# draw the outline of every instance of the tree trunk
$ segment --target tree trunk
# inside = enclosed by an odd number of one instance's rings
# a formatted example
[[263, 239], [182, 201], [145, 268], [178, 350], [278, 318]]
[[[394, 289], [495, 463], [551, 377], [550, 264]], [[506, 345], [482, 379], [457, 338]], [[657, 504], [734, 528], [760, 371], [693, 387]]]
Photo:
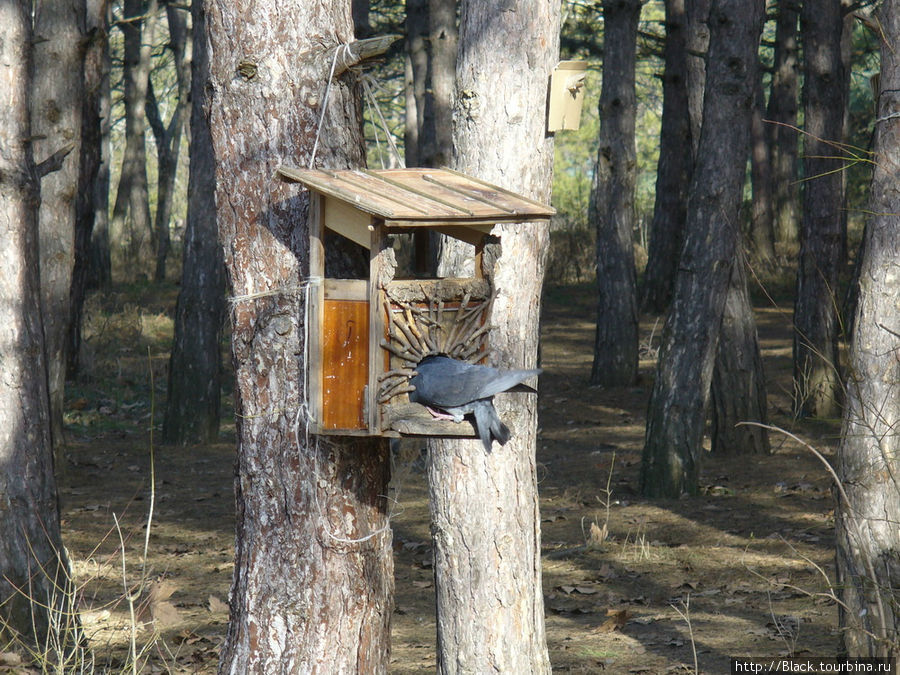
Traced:
[[687, 204], [687, 196], [693, 169], [693, 156], [684, 149], [692, 147], [690, 116], [688, 106], [688, 86], [685, 0], [666, 0], [666, 39], [664, 52], [665, 68], [663, 78], [663, 105], [653, 220], [651, 224], [648, 260], [643, 282], [641, 306], [648, 311], [662, 313], [668, 307], [683, 241]]
[[124, 37], [123, 76], [123, 99], [125, 110], [125, 146], [117, 192], [109, 227], [113, 271], [124, 278], [132, 280], [141, 274], [151, 257], [153, 233], [150, 215], [145, 146], [146, 117], [145, 108], [151, 63], [151, 51], [158, 10], [158, 0], [150, 0], [146, 7], [142, 0], [124, 0], [123, 21], [119, 24]]
[[429, 84], [426, 90], [426, 111], [424, 117], [425, 124], [432, 126], [423, 133], [424, 145], [420, 158], [420, 166], [444, 167], [449, 163], [451, 155], [452, 107], [452, 100], [455, 83], [458, 34], [457, 23], [457, 0], [428, 0], [429, 54]]
[[224, 270], [221, 250], [218, 244], [215, 205], [215, 169], [209, 127], [204, 110], [209, 66], [206, 45], [205, 18], [200, 1], [192, 3], [193, 36], [191, 91], [191, 133], [187, 223], [184, 239], [182, 282], [175, 313], [175, 332], [169, 368], [167, 399], [163, 427], [163, 440], [170, 444], [209, 443], [217, 440], [220, 420], [221, 361], [220, 343], [224, 304]]
[[362, 39], [370, 37], [372, 33], [372, 29], [370, 21], [370, 0], [352, 0], [351, 4], [352, 6], [351, 10], [354, 26], [354, 34], [357, 39]]
[[[448, 165], [451, 153], [451, 116], [458, 38], [456, 0], [407, 0], [407, 65], [409, 72], [407, 95], [406, 166], [439, 167]], [[413, 233], [416, 273], [428, 276], [433, 274], [444, 245], [455, 245], [443, 241], [444, 237], [438, 233], [421, 230]]]
[[[85, 46], [79, 176], [77, 192], [74, 249], [74, 261], [69, 304], [70, 310], [67, 345], [67, 376], [71, 378], [78, 374], [84, 301], [92, 277], [92, 240], [99, 221], [100, 209], [97, 202], [98, 188], [104, 156], [103, 149], [103, 119], [102, 114], [104, 66], [108, 58], [108, 31], [107, 14], [110, 0], [89, 0], [87, 5], [85, 31], [88, 36]], [[105, 78], [108, 86], [108, 70]], [[103, 212], [106, 208], [106, 202], [103, 202]]]
[[428, 6], [426, 0], [406, 0], [406, 39], [405, 43], [406, 53], [406, 113], [404, 143], [405, 159], [406, 166], [420, 166], [422, 153], [420, 148], [424, 142], [422, 133], [425, 110], [425, 93], [427, 85], [428, 67], [428, 51], [426, 43], [428, 28]]
[[69, 303], [74, 260], [76, 200], [79, 184], [83, 71], [83, 41], [85, 28], [85, 0], [59, 0], [41, 6], [34, 16], [34, 76], [31, 92], [33, 146], [36, 160], [40, 161], [71, 144], [71, 150], [58, 169], [42, 177], [41, 202], [39, 211], [41, 292], [45, 346], [47, 350], [52, 439], [57, 450], [57, 469], [64, 469], [65, 463], [61, 453], [64, 442], [63, 412], [70, 311]]
[[799, 73], [797, 28], [800, 0], [779, 0], [776, 27], [774, 62], [770, 93], [766, 114], [767, 124], [766, 128], [770, 157], [773, 202], [772, 207], [776, 241], [782, 245], [795, 246], [799, 240], [799, 233], [797, 213], [799, 200], [797, 163], [798, 139], [797, 130]]
[[750, 155], [751, 169], [752, 201], [749, 236], [755, 260], [769, 266], [774, 264], [776, 256], [772, 201], [771, 163], [767, 136], [764, 119], [765, 105], [761, 70], [759, 68], [754, 91], [754, 103], [751, 126], [751, 151]]
[[32, 8], [31, 1], [5, 2], [0, 10], [0, 77], [5, 86], [0, 105], [0, 220], [3, 234], [0, 238], [0, 385], [0, 645], [17, 645], [42, 654], [51, 618], [62, 623], [55, 635], [67, 646], [71, 646], [73, 624], [72, 592], [67, 579], [67, 562], [61, 540], [51, 438], [47, 369], [42, 323], [38, 251], [38, 225], [39, 183], [32, 155], [29, 98], [31, 92]]
[[692, 154], [696, 164], [702, 123], [707, 55], [710, 37], [710, 29], [708, 22], [712, 0], [686, 0], [685, 5], [687, 21], [687, 84], [688, 106], [691, 128]]
[[738, 425], [744, 421], [767, 425], [767, 406], [765, 380], [756, 327], [747, 286], [745, 262], [740, 254], [733, 266], [724, 308], [711, 387], [711, 452], [721, 454], [769, 454], [771, 449], [767, 431], [759, 426]]
[[793, 359], [794, 363], [794, 411], [799, 416], [836, 417], [840, 411], [841, 388], [838, 367], [838, 330], [836, 297], [839, 271], [842, 261], [842, 163], [838, 144], [842, 141], [842, 128], [844, 110], [843, 81], [840, 47], [843, 22], [839, 0], [823, 0], [817, 3], [805, 2], [801, 14], [804, 45], [805, 95], [803, 212], [801, 228], [801, 245], [794, 315]]
[[764, 16], [764, 0], [714, 0], [709, 17], [710, 39], [703, 112], [703, 126], [688, 207], [687, 230], [649, 407], [641, 474], [641, 491], [648, 497], [678, 497], [683, 493], [696, 493], [703, 432], [716, 348], [731, 272], [740, 239], [739, 215], [748, 149], [759, 36]]
[[238, 451], [236, 486], [237, 525], [235, 569], [230, 602], [231, 619], [220, 661], [221, 673], [386, 673], [388, 668], [393, 585], [390, 530], [387, 517], [388, 445], [380, 439], [331, 439], [322, 442], [307, 433], [305, 376], [308, 365], [303, 341], [309, 268], [308, 192], [272, 176], [280, 163], [308, 166], [334, 55], [344, 56], [331, 84], [315, 164], [335, 169], [365, 165], [359, 101], [343, 70], [353, 64], [342, 48], [354, 38], [350, 1], [314, 4], [299, 0], [274, 3], [263, 0], [213, 0], [205, 3], [209, 47], [209, 118], [216, 173], [216, 207], [219, 235], [231, 291], [232, 350], [235, 374]]
[[188, 93], [191, 89], [190, 76], [191, 51], [189, 41], [189, 30], [183, 8], [167, 2], [166, 11], [170, 39], [167, 46], [172, 52], [177, 84], [176, 104], [168, 125], [163, 122], [153, 87], [152, 80], [148, 81], [148, 90], [145, 109], [147, 118], [155, 138], [158, 161], [157, 206], [154, 229], [156, 237], [156, 262], [154, 281], [165, 281], [167, 258], [170, 246], [170, 224], [182, 135], [190, 113]]
[[603, 4], [604, 24], [604, 52], [603, 79], [599, 108], [600, 125], [599, 146], [590, 199], [589, 218], [597, 232], [597, 314], [591, 384], [610, 386], [628, 386], [636, 381], [638, 361], [638, 316], [633, 241], [633, 231], [635, 223], [634, 200], [637, 171], [635, 141], [635, 55], [638, 23], [642, 0], [605, 0]]
[[99, 91], [91, 94], [99, 97], [100, 141], [100, 162], [96, 180], [92, 189], [94, 205], [94, 221], [87, 275], [87, 288], [107, 287], [112, 281], [111, 268], [109, 224], [109, 210], [111, 159], [111, 88], [110, 81], [111, 59], [109, 40], [109, 34], [111, 19], [111, 9], [109, 0], [89, 0], [89, 31], [94, 25], [101, 36], [102, 46], [99, 80]]
[[[547, 673], [550, 669], [545, 639], [540, 559], [540, 534], [535, 455], [537, 416], [535, 396], [512, 394], [494, 399], [499, 413], [514, 433], [508, 444], [487, 454], [478, 441], [430, 441], [429, 483], [434, 544], [438, 634], [438, 673]], [[453, 167], [542, 201], [549, 201], [553, 155], [552, 138], [545, 132], [545, 106], [547, 81], [558, 60], [559, 4], [533, 1], [515, 4], [469, 0], [462, 3], [453, 126]], [[536, 361], [541, 287], [548, 236], [546, 229], [504, 224], [492, 230], [501, 240], [484, 251], [498, 294], [492, 310], [489, 344], [494, 364], [503, 367], [533, 367]]]
[[407, 149], [406, 166], [438, 167], [447, 165], [450, 160], [451, 146], [451, 110], [457, 50], [457, 31], [456, 0], [407, 0], [407, 53], [412, 71], [412, 88], [407, 94], [414, 96], [414, 101], [407, 100], [408, 109], [415, 102], [415, 114], [407, 119], [407, 125], [415, 123], [416, 130], [408, 129], [408, 133], [414, 136], [413, 146]]
[[877, 14], [882, 32], [880, 89], [874, 140], [874, 171], [865, 246], [861, 266], [859, 297], [850, 350], [847, 395], [838, 460], [839, 474], [844, 490], [836, 510], [836, 557], [841, 598], [840, 628], [848, 656], [900, 656], [900, 534], [896, 525], [900, 520], [900, 439], [896, 433], [900, 423], [900, 359], [900, 310], [897, 305], [900, 289], [897, 262], [900, 258], [900, 189], [897, 179], [900, 168], [900, 58], [896, 46], [900, 40], [900, 1], [885, 0]]

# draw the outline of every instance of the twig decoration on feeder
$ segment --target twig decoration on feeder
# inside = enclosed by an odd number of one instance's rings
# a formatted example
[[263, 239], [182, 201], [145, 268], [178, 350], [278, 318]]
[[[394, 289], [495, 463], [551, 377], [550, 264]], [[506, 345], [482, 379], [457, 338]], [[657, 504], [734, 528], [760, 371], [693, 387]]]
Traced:
[[472, 302], [471, 293], [466, 292], [454, 311], [446, 306], [445, 299], [426, 298], [425, 306], [413, 304], [391, 296], [389, 290], [385, 293], [384, 305], [388, 338], [381, 340], [380, 345], [403, 362], [403, 367], [393, 369], [379, 376], [378, 403], [383, 404], [396, 396], [410, 391], [409, 380], [415, 373], [414, 367], [427, 355], [442, 354], [471, 363], [476, 363], [488, 356], [487, 335], [492, 326], [487, 322], [496, 296], [496, 291], [486, 300]]

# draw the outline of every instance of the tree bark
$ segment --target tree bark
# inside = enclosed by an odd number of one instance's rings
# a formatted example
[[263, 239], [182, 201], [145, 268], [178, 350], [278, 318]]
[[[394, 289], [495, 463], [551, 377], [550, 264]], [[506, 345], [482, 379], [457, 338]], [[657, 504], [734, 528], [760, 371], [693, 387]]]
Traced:
[[774, 62], [770, 93], [766, 114], [768, 143], [770, 158], [773, 202], [772, 207], [776, 241], [782, 245], [795, 246], [799, 240], [797, 209], [799, 202], [797, 161], [798, 143], [797, 131], [799, 71], [797, 30], [800, 0], [779, 0], [776, 27]]
[[163, 122], [153, 87], [152, 80], [148, 80], [148, 88], [145, 110], [156, 144], [158, 162], [157, 207], [155, 215], [156, 263], [154, 278], [157, 282], [165, 280], [167, 259], [171, 240], [170, 234], [171, 218], [182, 133], [188, 121], [190, 112], [188, 93], [191, 89], [190, 76], [191, 50], [189, 40], [189, 30], [183, 8], [167, 2], [166, 11], [170, 39], [167, 46], [172, 52], [177, 85], [175, 108], [168, 124]]
[[62, 450], [64, 439], [63, 413], [70, 309], [69, 305], [74, 259], [76, 200], [79, 183], [83, 80], [83, 42], [85, 29], [85, 0], [59, 0], [39, 6], [34, 15], [35, 48], [33, 53], [35, 74], [31, 90], [33, 148], [37, 160], [42, 160], [70, 144], [72, 149], [63, 161], [60, 169], [45, 176], [42, 180], [39, 215], [41, 284], [43, 320], [48, 369], [52, 438], [58, 454], [57, 468], [62, 470], [65, 466]]
[[[499, 414], [514, 432], [511, 441], [487, 454], [478, 441], [430, 441], [429, 483], [434, 547], [438, 632], [438, 671], [443, 674], [500, 672], [547, 673], [550, 669], [545, 637], [540, 558], [540, 535], [535, 456], [537, 413], [535, 396], [512, 394], [494, 399]], [[559, 4], [531, 1], [514, 4], [471, 0], [462, 3], [453, 126], [453, 165], [457, 169], [543, 201], [549, 200], [552, 168], [552, 138], [545, 132], [545, 103], [548, 78], [558, 59]], [[501, 242], [488, 246], [485, 255], [498, 295], [493, 305], [489, 343], [494, 364], [503, 367], [534, 367], [537, 354], [540, 295], [548, 233], [544, 227], [508, 225], [493, 228]]]
[[604, 26], [604, 52], [603, 79], [599, 108], [600, 125], [599, 146], [590, 198], [589, 218], [597, 232], [597, 313], [593, 362], [590, 380], [593, 385], [626, 386], [636, 382], [638, 361], [638, 316], [633, 241], [633, 231], [635, 222], [634, 199], [637, 172], [635, 141], [636, 100], [634, 71], [638, 21], [642, 4], [641, 0], [605, 0], [603, 4]]
[[757, 330], [751, 306], [743, 257], [740, 253], [733, 266], [724, 308], [711, 387], [711, 452], [719, 454], [769, 454], [771, 450], [767, 430], [758, 426], [739, 424], [745, 422], [767, 424], [767, 402], [764, 370], [758, 342]]
[[859, 297], [850, 349], [847, 394], [838, 459], [838, 471], [843, 487], [836, 511], [836, 557], [841, 598], [840, 625], [848, 656], [900, 656], [900, 534], [896, 525], [900, 520], [900, 442], [897, 431], [900, 426], [900, 359], [900, 325], [898, 261], [900, 257], [900, 187], [897, 180], [900, 169], [900, 59], [896, 47], [900, 39], [900, 1], [885, 0], [877, 14], [884, 41], [881, 46], [881, 72], [874, 141], [874, 170], [869, 209], [872, 217], [868, 222], [860, 275]]
[[182, 282], [175, 311], [174, 341], [170, 360], [166, 407], [163, 426], [163, 440], [170, 444], [209, 443], [217, 440], [220, 420], [221, 363], [220, 343], [224, 306], [224, 269], [221, 250], [218, 244], [215, 205], [215, 168], [209, 126], [204, 110], [209, 66], [206, 45], [205, 17], [200, 1], [192, 3], [193, 33], [191, 89], [191, 133], [187, 223], [184, 239]]
[[[108, 71], [105, 67], [108, 60], [108, 16], [109, 0], [89, 0], [86, 9], [86, 42], [84, 46], [84, 80], [82, 104], [81, 146], [75, 220], [74, 259], [69, 306], [70, 310], [67, 345], [67, 376], [72, 379], [79, 371], [83, 308], [87, 290], [92, 281], [92, 241], [102, 216], [106, 217], [107, 200], [98, 202], [101, 173], [104, 162], [103, 141], [103, 87], [105, 78], [108, 89]], [[108, 164], [105, 188], [108, 193]]]
[[[308, 366], [304, 338], [309, 263], [308, 192], [273, 176], [280, 163], [308, 166], [334, 57], [354, 38], [349, 0], [331, 3], [212, 0], [205, 3], [210, 62], [208, 111], [215, 164], [217, 223], [231, 292], [232, 352], [235, 374], [238, 451], [236, 483], [237, 535], [230, 622], [220, 662], [221, 673], [387, 673], [393, 586], [390, 531], [387, 517], [388, 447], [381, 439], [330, 439], [327, 443], [307, 434], [305, 375]], [[358, 95], [339, 69], [331, 83], [315, 163], [332, 169], [364, 166], [364, 151]]]
[[798, 416], [837, 417], [840, 412], [841, 389], [838, 358], [838, 324], [836, 296], [843, 249], [842, 218], [842, 163], [838, 144], [842, 141], [843, 118], [845, 102], [840, 48], [843, 23], [840, 0], [823, 0], [816, 3], [804, 3], [801, 16], [804, 45], [805, 96], [803, 210], [801, 228], [801, 244], [794, 314], [793, 360], [794, 364], [794, 411]]
[[664, 52], [663, 105], [653, 220], [651, 224], [648, 257], [643, 283], [641, 305], [645, 310], [660, 313], [664, 312], [670, 301], [678, 261], [683, 243], [688, 194], [693, 168], [693, 154], [684, 150], [693, 146], [688, 102], [687, 35], [685, 0], [666, 0], [666, 39]]
[[124, 37], [123, 76], [123, 99], [125, 110], [125, 146], [116, 197], [109, 226], [111, 253], [113, 272], [130, 281], [140, 275], [151, 258], [153, 234], [149, 203], [149, 194], [146, 167], [147, 158], [145, 141], [146, 123], [145, 107], [151, 63], [151, 52], [158, 10], [158, 0], [151, 0], [146, 4], [141, 0], [124, 0], [123, 19], [119, 24]]
[[733, 264], [740, 239], [739, 212], [749, 142], [758, 42], [764, 16], [764, 0], [714, 0], [709, 17], [710, 39], [703, 112], [703, 126], [688, 206], [687, 229], [673, 300], [666, 323], [654, 387], [651, 395], [641, 473], [641, 491], [647, 497], [678, 497], [683, 493], [696, 493], [703, 432], [717, 342]]
[[38, 252], [39, 243], [38, 206], [41, 194], [32, 155], [29, 98], [31, 92], [32, 26], [32, 3], [22, 0], [0, 6], [0, 79], [4, 84], [4, 94], [0, 101], [0, 244], [0, 376], [0, 645], [21, 643], [30, 650], [43, 651], [51, 615], [63, 623], [56, 636], [70, 647], [73, 614], [71, 589], [66, 577], [67, 561], [61, 539], [51, 437], [47, 368], [42, 322]]

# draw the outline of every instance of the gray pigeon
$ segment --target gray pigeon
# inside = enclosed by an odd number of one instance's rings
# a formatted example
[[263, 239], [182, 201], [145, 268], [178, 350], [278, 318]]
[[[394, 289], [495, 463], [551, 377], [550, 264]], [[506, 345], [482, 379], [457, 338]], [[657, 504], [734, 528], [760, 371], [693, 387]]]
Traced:
[[503, 370], [486, 366], [474, 365], [442, 355], [429, 355], [420, 361], [410, 382], [416, 389], [409, 394], [410, 401], [443, 411], [455, 421], [460, 422], [466, 414], [474, 414], [476, 429], [487, 452], [491, 451], [492, 437], [503, 445], [510, 439], [510, 430], [501, 422], [491, 400], [495, 394], [512, 389], [524, 381], [541, 373], [541, 369], [525, 370]]

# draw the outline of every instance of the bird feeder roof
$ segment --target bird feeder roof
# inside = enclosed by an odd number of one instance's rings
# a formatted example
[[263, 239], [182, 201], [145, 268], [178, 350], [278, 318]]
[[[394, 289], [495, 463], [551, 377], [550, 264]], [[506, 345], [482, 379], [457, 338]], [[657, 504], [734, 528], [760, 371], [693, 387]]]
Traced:
[[418, 168], [374, 170], [360, 169], [337, 170], [302, 169], [282, 166], [278, 172], [287, 179], [301, 183], [311, 190], [341, 201], [358, 210], [384, 220], [392, 227], [410, 227], [452, 223], [457, 225], [547, 220], [556, 213], [554, 208], [500, 187], [449, 169]]

